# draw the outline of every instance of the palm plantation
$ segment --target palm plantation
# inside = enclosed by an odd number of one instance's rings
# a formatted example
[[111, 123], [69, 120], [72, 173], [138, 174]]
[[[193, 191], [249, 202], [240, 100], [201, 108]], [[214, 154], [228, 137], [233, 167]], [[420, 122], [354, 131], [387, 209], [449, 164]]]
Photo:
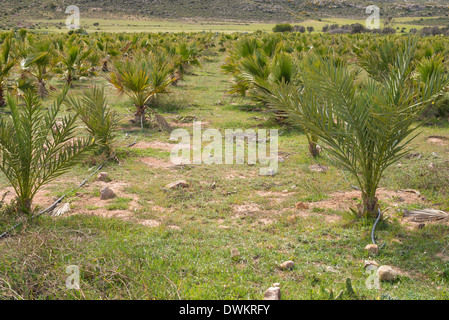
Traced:
[[[40, 33], [24, 29], [0, 33], [0, 91], [6, 99], [0, 113], [0, 299], [263, 299], [268, 289], [280, 288], [283, 299], [448, 299], [447, 260], [449, 193], [448, 72], [449, 40], [441, 36], [322, 33], [318, 32], [188, 33], [107, 33], [86, 31]], [[270, 160], [277, 160], [278, 170], [272, 177], [259, 174], [263, 163], [173, 165], [171, 156], [175, 146], [202, 151], [202, 157], [216, 157], [219, 148], [208, 154], [211, 131], [277, 129], [280, 135], [243, 139], [243, 149], [252, 142], [258, 147], [259, 156], [277, 141], [278, 154], [270, 154]], [[395, 280], [381, 282], [381, 291], [367, 288], [367, 266], [392, 266], [397, 272]], [[202, 121], [201, 144], [177, 141], [176, 132], [195, 136], [193, 121]], [[81, 289], [66, 289], [67, 266], [79, 266]], [[368, 243], [381, 251], [377, 254], [364, 248]], [[217, 143], [229, 142], [216, 135]]]

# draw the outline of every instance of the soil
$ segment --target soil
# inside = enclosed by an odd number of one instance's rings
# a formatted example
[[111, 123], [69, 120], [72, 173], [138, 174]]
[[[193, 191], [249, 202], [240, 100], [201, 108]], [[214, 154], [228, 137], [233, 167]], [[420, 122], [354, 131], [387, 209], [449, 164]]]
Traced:
[[155, 149], [159, 149], [165, 151], [171, 151], [173, 147], [175, 144], [165, 142], [157, 141], [150, 141], [152, 142], [144, 141], [139, 141], [134, 145], [130, 148], [145, 149], [149, 149], [147, 148]]
[[[330, 198], [322, 201], [314, 202], [309, 204], [310, 208], [330, 209], [342, 211], [347, 211], [351, 208], [356, 208], [359, 200], [361, 200], [361, 192], [357, 190], [352, 190], [354, 191], [338, 192], [330, 194]], [[392, 206], [397, 206], [400, 204], [422, 203], [426, 201], [420, 195], [413, 190], [402, 190], [394, 191], [381, 188], [377, 190], [377, 196], [379, 200], [387, 203]]]
[[171, 162], [166, 160], [150, 157], [144, 157], [139, 159], [141, 161], [147, 165], [151, 167], [156, 168], [170, 169], [175, 167], [175, 165]]

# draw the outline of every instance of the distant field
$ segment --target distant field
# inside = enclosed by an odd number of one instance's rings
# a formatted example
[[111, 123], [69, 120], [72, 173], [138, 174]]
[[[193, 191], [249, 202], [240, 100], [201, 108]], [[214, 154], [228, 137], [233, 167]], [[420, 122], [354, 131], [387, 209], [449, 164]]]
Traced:
[[[96, 19], [82, 19], [80, 22], [82, 28], [91, 33], [96, 31], [101, 32], [203, 32], [224, 32], [228, 33], [239, 32], [254, 32], [258, 30], [270, 31], [275, 24], [233, 22], [217, 21], [183, 20], [124, 20], [112, 19], [108, 20]], [[41, 27], [36, 30], [54, 32], [60, 32], [66, 30], [65, 24], [65, 20], [61, 19], [59, 20], [34, 20], [33, 23], [38, 23]], [[94, 26], [93, 23], [99, 23], [99, 26]]]
[[[212, 21], [191, 19], [179, 20], [160, 19], [158, 20], [132, 20], [110, 19], [95, 19], [87, 18], [80, 21], [81, 27], [90, 33], [95, 32], [203, 32], [222, 32], [226, 33], [241, 32], [254, 32], [258, 30], [267, 31], [271, 31], [275, 23], [263, 23], [219, 21]], [[394, 19], [393, 27], [404, 28], [408, 31], [412, 28], [421, 28], [425, 26], [435, 26], [435, 17], [405, 17]], [[296, 24], [306, 26], [313, 26], [316, 31], [321, 31], [322, 27], [327, 24], [337, 24], [341, 25], [358, 23], [365, 24], [365, 20], [361, 20], [338, 18], [326, 18], [321, 20], [307, 20]], [[48, 32], [62, 32], [66, 30], [64, 19], [56, 19], [54, 20], [36, 20], [30, 21], [38, 26], [34, 30]], [[442, 26], [449, 24], [449, 19], [438, 18]], [[429, 24], [426, 24], [426, 20], [429, 20]], [[94, 26], [94, 23], [99, 25]]]

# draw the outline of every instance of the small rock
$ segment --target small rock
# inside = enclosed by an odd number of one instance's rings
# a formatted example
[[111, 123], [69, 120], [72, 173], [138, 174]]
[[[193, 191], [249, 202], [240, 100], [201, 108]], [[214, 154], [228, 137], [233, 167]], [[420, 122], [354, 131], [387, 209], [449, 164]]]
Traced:
[[398, 244], [402, 244], [402, 242], [400, 240], [396, 239], [392, 239], [392, 243]]
[[432, 163], [430, 163], [428, 167], [431, 169], [435, 169], [435, 165]]
[[368, 244], [367, 246], [366, 244], [365, 250], [367, 250], [369, 254], [373, 254], [374, 255], [378, 253], [379, 251], [379, 249], [377, 245], [375, 244]]
[[280, 268], [284, 270], [289, 270], [293, 269], [293, 268], [295, 264], [293, 261], [289, 260], [290, 261], [286, 261], [279, 265]]
[[187, 181], [185, 180], [177, 180], [179, 181], [172, 182], [165, 186], [166, 189], [174, 189], [179, 187], [184, 188], [190, 187]]
[[300, 202], [299, 202], [295, 204], [295, 208], [298, 209], [308, 210], [309, 208], [309, 207], [306, 203]]
[[377, 274], [379, 278], [380, 281], [392, 281], [396, 280], [398, 275], [396, 271], [391, 267], [386, 265], [379, 267]]
[[237, 248], [233, 248], [232, 250], [231, 248], [231, 258], [236, 258], [240, 256], [240, 253], [238, 249]]
[[374, 266], [379, 267], [379, 265], [376, 261], [370, 260], [365, 260], [364, 262], [364, 266], [365, 270], [368, 266]]
[[280, 283], [273, 283], [272, 287], [280, 287]]
[[288, 193], [288, 190], [286, 189], [281, 191], [283, 192], [281, 193]]
[[328, 272], [334, 273], [338, 273], [340, 272], [331, 266], [326, 266], [325, 271]]
[[308, 167], [309, 169], [310, 170], [314, 172], [327, 172], [329, 168], [330, 167], [319, 164], [314, 164], [316, 165], [312, 165]]
[[263, 300], [279, 300], [281, 299], [281, 295], [280, 288], [278, 287], [271, 287], [265, 292]]
[[108, 176], [108, 173], [106, 172], [101, 172], [97, 175], [97, 179], [98, 181], [102, 181], [107, 182], [111, 180]]
[[106, 200], [111, 199], [115, 197], [116, 197], [116, 195], [113, 190], [112, 190], [108, 187], [106, 187], [100, 190], [100, 199], [102, 200]]

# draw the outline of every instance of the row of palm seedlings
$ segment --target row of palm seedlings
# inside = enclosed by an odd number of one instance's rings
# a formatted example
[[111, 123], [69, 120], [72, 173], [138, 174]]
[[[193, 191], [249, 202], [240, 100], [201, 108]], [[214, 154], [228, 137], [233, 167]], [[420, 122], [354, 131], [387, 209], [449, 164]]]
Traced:
[[[70, 94], [71, 90], [83, 76], [85, 81], [94, 76], [105, 77], [119, 92], [128, 96], [135, 107], [134, 122], [142, 125], [148, 118], [164, 124], [164, 120], [149, 107], [157, 95], [168, 92], [170, 86], [187, 72], [192, 65], [200, 65], [200, 56], [213, 42], [211, 35], [164, 34], [97, 34], [88, 36], [75, 34], [39, 35], [20, 30], [17, 34], [12, 32], [0, 34], [0, 104], [3, 108], [0, 117], [0, 168], [17, 195], [15, 210], [30, 215], [34, 212], [33, 199], [38, 190], [69, 170], [91, 153], [107, 159], [114, 155], [112, 144], [116, 135], [118, 117], [110, 108], [104, 89], [89, 84], [82, 94]], [[49, 105], [49, 91], [56, 91], [56, 96]], [[84, 123], [85, 132], [78, 129], [79, 120]], [[61, 116], [64, 107], [65, 116]]]
[[416, 135], [420, 124], [418, 120], [429, 102], [435, 100], [449, 87], [449, 77], [443, 54], [421, 55], [424, 44], [420, 39], [412, 37], [378, 37], [373, 44], [365, 43], [371, 50], [353, 49], [351, 55], [343, 56], [331, 47], [327, 50], [310, 50], [301, 56], [278, 47], [272, 57], [263, 50], [263, 40], [244, 38], [237, 43], [223, 69], [234, 75], [234, 86], [230, 91], [243, 93], [273, 109], [284, 113], [291, 124], [301, 127], [309, 142], [309, 152], [317, 157], [316, 144], [318, 140], [341, 167], [349, 171], [355, 179], [362, 193], [362, 203], [356, 213], [366, 217], [379, 217], [380, 211], [376, 191], [387, 168], [396, 162], [407, 153], [407, 147]]

